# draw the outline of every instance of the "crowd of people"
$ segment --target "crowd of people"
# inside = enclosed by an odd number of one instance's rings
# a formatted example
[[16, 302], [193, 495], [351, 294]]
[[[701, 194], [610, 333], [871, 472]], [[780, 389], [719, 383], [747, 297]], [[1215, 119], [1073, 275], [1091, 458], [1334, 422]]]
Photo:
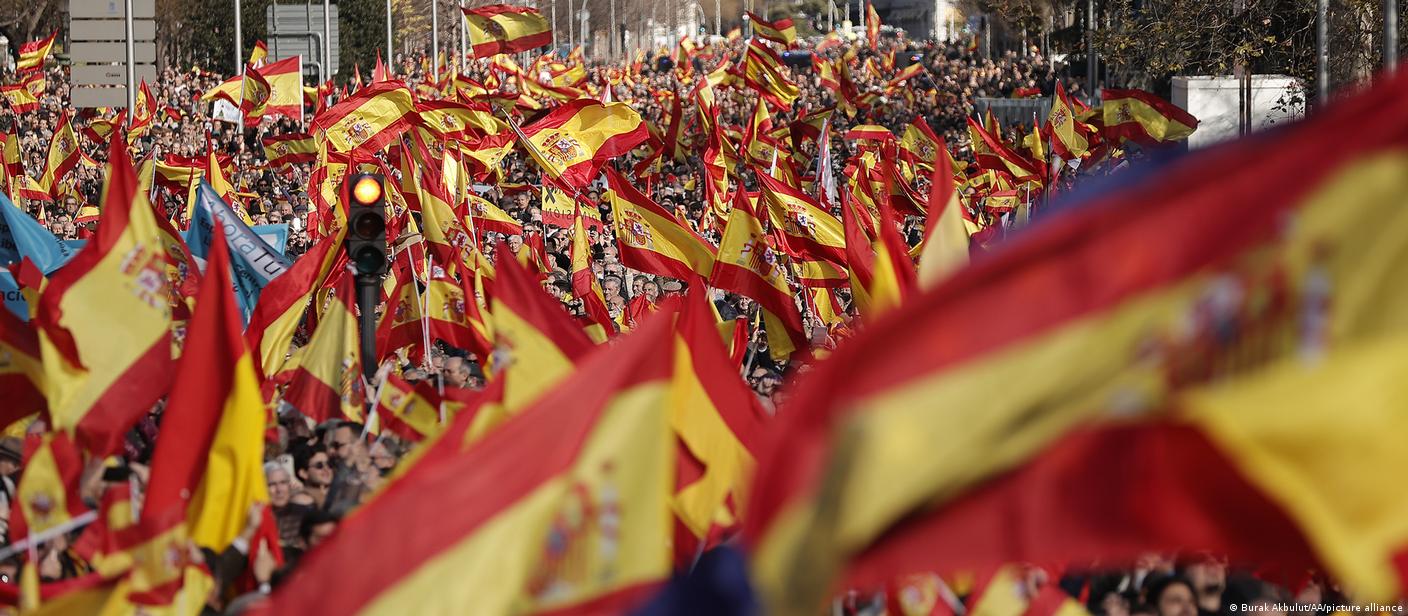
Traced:
[[[235, 612], [244, 604], [233, 596], [266, 584], [275, 584], [387, 480], [414, 445], [385, 431], [370, 439], [365, 425], [342, 418], [316, 423], [285, 404], [266, 450], [265, 476], [283, 564], [274, 563], [263, 549], [253, 561], [243, 557], [252, 551], [261, 511], [251, 511], [248, 531], [230, 548], [236, 553], [205, 555], [220, 586], [210, 599], [209, 610]], [[295, 259], [312, 245], [316, 214], [309, 184], [313, 162], [271, 168], [261, 146], [264, 136], [309, 132], [312, 106], [301, 121], [281, 116], [247, 127], [217, 119], [204, 94], [224, 79], [197, 67], [164, 67], [149, 88], [161, 112], [149, 132], [133, 142], [134, 161], [172, 161], [228, 158], [226, 177], [242, 200], [238, 205], [256, 225], [287, 225], [286, 255]], [[884, 97], [853, 115], [833, 114], [829, 134], [838, 176], [855, 145], [842, 137], [851, 127], [875, 123], [897, 132], [918, 116], [943, 137], [957, 159], [973, 158], [967, 125], [976, 97], [1051, 96], [1064, 69], [1032, 49], [995, 58], [980, 57], [963, 42], [915, 41], [887, 35], [874, 50], [861, 38], [815, 52], [826, 59], [852, 53], [860, 61], [889, 57], [895, 66], [885, 74], [855, 73], [856, 85], [864, 90], [879, 86], [904, 64], [918, 62], [928, 70], [910, 79], [905, 96]], [[24, 170], [33, 177], [41, 172], [54, 131], [69, 114], [84, 157], [71, 177], [72, 189], [53, 200], [11, 198], [62, 240], [90, 239], [99, 221], [106, 141], [93, 127], [114, 115], [108, 110], [70, 108], [68, 67], [51, 61], [43, 70], [45, 84], [38, 111], [20, 114], [0, 109], [0, 128], [17, 137]], [[1275, 587], [1244, 580], [1211, 559], [1177, 566], [1165, 558], [1122, 572], [1103, 572], [1097, 577], [1066, 576], [1061, 585], [1101, 616], [1226, 614], [1230, 602], [1254, 603], [1280, 597]], [[498, 238], [513, 252], [540, 240], [548, 259], [544, 287], [574, 315], [583, 311], [571, 284], [570, 230], [545, 222], [538, 190], [505, 190], [500, 186], [541, 184], [530, 157], [516, 152], [502, 161], [498, 183], [475, 188], [522, 224], [526, 236], [492, 237], [482, 243], [491, 261]], [[610, 223], [603, 232], [590, 232], [593, 266], [611, 316], [626, 330], [654, 306], [687, 290], [687, 282], [633, 271], [622, 264]], [[642, 190], [716, 245], [723, 229], [706, 224], [705, 163], [695, 156], [665, 161]], [[629, 102], [650, 125], [669, 125], [671, 110], [655, 92], [688, 90], [665, 50], [647, 56], [632, 83], [615, 86], [612, 99]], [[439, 342], [422, 364], [405, 360], [399, 373], [409, 382], [429, 381], [450, 389], [482, 389], [486, 381], [483, 358]], [[765, 408], [775, 410], [786, 394], [786, 378], [797, 363], [772, 359], [762, 338], [752, 340], [745, 378]], [[45, 544], [40, 555], [42, 580], [58, 581], [85, 573], [81, 529]], [[792, 108], [773, 117], [774, 125], [785, 125], [811, 112], [837, 105], [834, 95], [808, 68], [788, 65], [801, 94]], [[160, 405], [128, 437], [125, 462], [140, 492], [162, 415]], [[809, 316], [806, 323], [815, 349], [825, 350], [844, 337], [853, 312], [847, 292], [839, 291], [840, 324]], [[717, 121], [744, 127], [754, 112], [756, 95], [744, 88], [719, 98]], [[728, 59], [737, 62], [746, 40], [716, 40], [695, 62], [695, 80]], [[411, 86], [437, 80], [425, 57], [397, 57], [391, 73]], [[187, 193], [158, 185], [152, 188], [156, 206], [182, 227], [185, 223]], [[899, 613], [883, 594], [857, 593], [844, 600], [853, 613]], [[754, 314], [751, 299], [720, 292], [713, 298], [723, 320]], [[22, 460], [19, 439], [0, 440], [0, 475], [16, 477]], [[105, 479], [100, 463], [85, 470], [85, 497], [96, 501]], [[484, 81], [492, 69], [486, 60], [471, 60], [460, 73]], [[600, 181], [587, 191], [587, 200], [599, 204], [604, 221], [612, 220]], [[616, 62], [589, 62], [589, 75], [630, 68], [631, 58]], [[0, 563], [0, 583], [17, 579], [20, 557]], [[904, 222], [910, 235], [922, 232], [924, 221], [916, 216]], [[1307, 593], [1328, 592], [1323, 584], [1310, 584], [1294, 599], [1309, 600]], [[630, 170], [641, 159], [634, 153], [612, 163]], [[1008, 141], [1019, 141], [1025, 127], [1009, 126]], [[684, 118], [696, 117], [693, 99], [685, 98]], [[1084, 96], [1077, 83], [1065, 83], [1072, 96]], [[252, 586], [239, 581], [246, 571], [255, 579]]]

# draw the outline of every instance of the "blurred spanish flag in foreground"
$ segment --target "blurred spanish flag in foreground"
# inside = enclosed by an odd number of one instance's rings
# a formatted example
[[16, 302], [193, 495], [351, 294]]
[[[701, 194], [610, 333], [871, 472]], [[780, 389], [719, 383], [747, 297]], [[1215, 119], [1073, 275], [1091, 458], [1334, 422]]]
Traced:
[[[592, 355], [566, 381], [459, 455], [423, 459], [341, 525], [334, 537], [305, 556], [299, 567], [274, 596], [269, 614], [527, 613], [577, 610], [581, 613], [625, 613], [671, 572], [669, 502], [675, 478], [675, 454], [669, 416], [663, 409], [668, 398], [672, 345], [667, 343], [671, 321], [664, 315], [651, 319], [608, 350]], [[365, 567], [366, 554], [377, 554], [378, 567]]]
[[[754, 553], [754, 576], [773, 614], [815, 614], [834, 588], [877, 588], [907, 572], [970, 569], [1008, 562], [1116, 562], [1146, 550], [1209, 550], [1241, 562], [1276, 563], [1290, 572], [1321, 564], [1356, 602], [1384, 601], [1405, 595], [1408, 555], [1408, 498], [1396, 471], [1408, 464], [1401, 437], [1408, 429], [1408, 292], [1401, 275], [1408, 263], [1408, 119], [1397, 102], [1408, 96], [1407, 74], [1284, 129], [1182, 159], [1047, 222], [877, 321], [805, 377], [761, 454], [745, 527]], [[989, 316], [994, 327], [972, 328], [972, 314]]]

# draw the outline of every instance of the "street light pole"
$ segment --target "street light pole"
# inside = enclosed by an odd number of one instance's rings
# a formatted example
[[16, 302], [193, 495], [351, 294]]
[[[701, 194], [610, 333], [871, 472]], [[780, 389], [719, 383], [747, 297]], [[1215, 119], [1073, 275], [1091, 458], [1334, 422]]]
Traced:
[[1383, 22], [1384, 66], [1386, 72], [1391, 73], [1395, 71], [1398, 61], [1397, 0], [1383, 0], [1383, 7], [1384, 18]]
[[323, 5], [323, 54], [325, 71], [330, 78], [332, 73], [331, 52], [331, 35], [330, 0], [324, 0]]
[[385, 25], [386, 61], [389, 67], [394, 65], [393, 56], [393, 38], [392, 5], [391, 0], [386, 0], [385, 4], [386, 14]]
[[[135, 101], [135, 91], [136, 87], [134, 59], [135, 61], [133, 15], [132, 0], [125, 0], [125, 29], [126, 39], [125, 43], [126, 77], [127, 125], [131, 126]], [[236, 0], [236, 43], [237, 65], [241, 52], [239, 42], [239, 21], [238, 17], [239, 11], [239, 0]]]
[[1328, 55], [1328, 10], [1329, 0], [1317, 0], [1316, 47], [1317, 105], [1323, 106], [1328, 103], [1329, 96]]
[[438, 63], [438, 54], [439, 50], [438, 43], [438, 0], [431, 0], [432, 36], [432, 45], [431, 54], [433, 79], [438, 79], [439, 66]]
[[617, 32], [616, 0], [610, 0], [609, 5], [608, 49], [609, 58], [615, 59], [620, 45]]
[[464, 16], [463, 12], [464, 6], [464, 0], [459, 0], [460, 15], [458, 16], [460, 29], [460, 49], [459, 56], [457, 63], [461, 70], [467, 70], [467, 58], [468, 46], [467, 41], [468, 37], [467, 30], [467, 21]]

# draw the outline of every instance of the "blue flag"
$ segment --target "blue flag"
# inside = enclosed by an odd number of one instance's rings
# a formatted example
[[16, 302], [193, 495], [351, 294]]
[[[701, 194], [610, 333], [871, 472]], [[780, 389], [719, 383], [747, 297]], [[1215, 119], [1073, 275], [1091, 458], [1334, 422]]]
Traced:
[[0, 264], [17, 263], [27, 256], [46, 276], [56, 270], [73, 256], [74, 252], [40, 223], [11, 202], [9, 198], [0, 193]]
[[288, 226], [285, 224], [271, 224], [269, 225], [257, 225], [251, 228], [264, 242], [281, 255], [285, 254], [288, 236]]
[[223, 228], [231, 256], [231, 267], [237, 301], [247, 322], [263, 288], [274, 278], [280, 275], [290, 267], [290, 262], [241, 219], [207, 182], [202, 181], [196, 193], [196, 205], [190, 226], [185, 238], [192, 255], [200, 267], [204, 268], [214, 234], [214, 225], [218, 223]]
[[4, 307], [24, 321], [28, 321], [29, 311], [27, 302], [24, 298], [16, 281], [10, 271], [0, 269], [0, 294], [3, 294]]

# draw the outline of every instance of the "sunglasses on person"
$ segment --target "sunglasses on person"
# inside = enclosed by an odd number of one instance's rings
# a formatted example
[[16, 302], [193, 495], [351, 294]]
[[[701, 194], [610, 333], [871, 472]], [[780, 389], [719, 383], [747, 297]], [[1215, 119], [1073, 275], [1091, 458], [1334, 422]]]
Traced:
[[315, 462], [310, 464], [310, 468], [317, 470], [324, 470], [330, 467], [326, 462]]

